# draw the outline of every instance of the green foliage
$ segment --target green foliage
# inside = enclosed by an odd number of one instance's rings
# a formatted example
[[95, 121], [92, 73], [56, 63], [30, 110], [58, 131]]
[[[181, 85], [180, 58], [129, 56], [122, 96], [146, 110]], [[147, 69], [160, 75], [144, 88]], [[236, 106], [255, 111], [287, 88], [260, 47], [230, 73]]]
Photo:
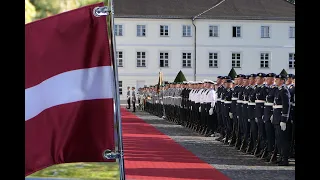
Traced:
[[25, 0], [28, 1], [32, 5], [35, 7], [36, 13], [34, 17], [32, 19], [33, 21], [39, 19], [45, 18], [54, 15], [58, 14], [62, 12], [71, 10], [76, 9], [80, 7], [100, 2], [104, 2], [106, 6], [108, 4], [108, 0]]
[[120, 176], [119, 170], [119, 166], [117, 162], [100, 163], [96, 162], [98, 163], [68, 163], [56, 165], [51, 166], [42, 170], [36, 172], [28, 176], [28, 177], [32, 177], [37, 178], [35, 177], [57, 178], [74, 178], [89, 179], [87, 180], [94, 179], [102, 179], [115, 180], [119, 180], [119, 174]]
[[182, 71], [180, 70], [175, 79], [174, 82], [180, 82], [187, 81]]
[[228, 76], [231, 77], [232, 80], [234, 80], [234, 79], [237, 75], [236, 70], [235, 72], [234, 68], [232, 68], [229, 73]]
[[31, 4], [29, 0], [25, 0], [25, 23], [27, 23], [32, 22], [36, 15], [36, 10], [33, 4], [32, 3]]
[[284, 69], [279, 73], [286, 76], [287, 76], [287, 73], [285, 69]]

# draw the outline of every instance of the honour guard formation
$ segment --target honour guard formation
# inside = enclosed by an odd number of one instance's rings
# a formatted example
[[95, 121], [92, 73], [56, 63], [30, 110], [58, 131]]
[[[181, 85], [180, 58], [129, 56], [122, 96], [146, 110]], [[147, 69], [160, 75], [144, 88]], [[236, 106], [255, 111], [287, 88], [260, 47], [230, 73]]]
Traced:
[[149, 113], [181, 125], [194, 131], [204, 136], [216, 137], [216, 140], [220, 141], [245, 153], [253, 155], [262, 160], [282, 166], [289, 166], [288, 159], [295, 157], [295, 118], [294, 114], [295, 108], [295, 75], [291, 74], [286, 75], [270, 73], [266, 74], [262, 73], [246, 75], [238, 74], [233, 80], [228, 76], [218, 76], [216, 81], [209, 80], [197, 81], [186, 81], [179, 83], [170, 83], [140, 88], [137, 93], [139, 110], [145, 111]]

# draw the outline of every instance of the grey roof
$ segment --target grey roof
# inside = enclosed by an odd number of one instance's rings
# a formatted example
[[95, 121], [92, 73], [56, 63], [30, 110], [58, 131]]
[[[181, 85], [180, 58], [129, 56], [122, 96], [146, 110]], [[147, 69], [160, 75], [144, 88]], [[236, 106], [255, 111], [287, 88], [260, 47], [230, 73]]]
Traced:
[[[145, 18], [168, 19], [190, 19], [217, 4], [222, 0], [115, 0], [114, 2], [115, 18]], [[284, 0], [226, 0], [215, 8], [198, 17], [198, 19], [219, 19], [242, 20], [274, 20], [295, 21], [295, 5], [292, 4]]]

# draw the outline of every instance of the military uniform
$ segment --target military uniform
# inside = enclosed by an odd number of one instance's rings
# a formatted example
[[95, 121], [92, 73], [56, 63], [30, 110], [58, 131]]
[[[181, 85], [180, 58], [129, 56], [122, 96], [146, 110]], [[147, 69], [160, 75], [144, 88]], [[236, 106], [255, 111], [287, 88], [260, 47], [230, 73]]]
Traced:
[[[210, 135], [214, 133], [217, 127], [217, 119], [214, 113], [214, 108], [216, 103], [216, 99], [217, 99], [215, 90], [210, 88], [211, 89], [208, 89], [205, 101], [206, 105], [207, 119], [206, 118], [207, 129], [208, 129], [206, 133], [205, 134], [206, 136]], [[213, 81], [208, 81], [208, 83], [213, 84], [214, 84]]]
[[[274, 161], [274, 159], [271, 159], [275, 149], [275, 133], [274, 128], [271, 122], [272, 117], [273, 113], [273, 104], [275, 96], [275, 91], [276, 93], [277, 87], [273, 84], [269, 86], [265, 86], [267, 87], [267, 92], [264, 105], [264, 113], [263, 120], [265, 124], [266, 137], [267, 141], [267, 147], [264, 153], [265, 153], [265, 159], [268, 161]], [[265, 76], [267, 77], [274, 77], [277, 75], [273, 73], [270, 73]]]
[[[232, 99], [232, 93], [233, 93], [231, 88], [226, 88], [223, 94], [222, 93], [223, 110], [223, 114], [225, 130], [225, 136], [224, 143], [227, 143], [231, 136], [232, 128], [232, 113], [231, 109]], [[232, 83], [232, 80], [228, 79], [225, 83]]]
[[[292, 83], [287, 86], [290, 94], [290, 112], [288, 124], [289, 125], [288, 130], [289, 130], [289, 134], [291, 134], [290, 139], [289, 137], [290, 143], [290, 156], [294, 157], [295, 153], [295, 85]], [[288, 73], [287, 78], [290, 78], [295, 79], [295, 75], [291, 74], [289, 74]]]
[[[259, 85], [257, 85], [257, 87], [255, 91], [256, 98], [255, 101], [255, 119], [257, 123], [258, 127], [258, 136], [257, 143], [255, 149], [255, 155], [258, 157], [260, 157], [263, 153], [266, 143], [266, 139], [265, 124], [263, 120], [264, 112], [264, 106], [265, 100], [267, 93], [267, 89], [264, 83]], [[266, 77], [266, 74], [262, 73], [258, 73], [257, 76], [257, 77], [264, 78]]]
[[[255, 106], [256, 106], [255, 102], [256, 98], [256, 94], [255, 94], [257, 86], [255, 85], [251, 85], [249, 89], [248, 110], [248, 122], [250, 122], [250, 138], [248, 143], [246, 152], [250, 154], [253, 154], [254, 152], [254, 148], [255, 148], [257, 143], [258, 133], [257, 121], [255, 117]], [[250, 77], [255, 79], [257, 75], [255, 74], [251, 74]]]
[[[128, 104], [127, 109], [128, 109], [132, 108], [131, 107], [130, 92], [130, 89], [128, 89], [127, 92], [127, 106]], [[130, 88], [129, 86], [128, 88]]]
[[[250, 85], [248, 85], [244, 87], [241, 99], [243, 99], [242, 104], [242, 121], [244, 130], [244, 134], [242, 142], [240, 149], [240, 150], [245, 151], [246, 151], [247, 146], [249, 141], [250, 135], [250, 122], [248, 114], [248, 107], [249, 97], [251, 90], [252, 90]], [[250, 75], [249, 75], [245, 77], [245, 79], [249, 79]]]
[[132, 99], [133, 112], [135, 112], [136, 108], [135, 104], [137, 99], [136, 98], [136, 94], [134, 88], [132, 91], [132, 97], [131, 95]]
[[[272, 122], [274, 126], [275, 130], [275, 134], [276, 144], [280, 154], [279, 165], [288, 165], [289, 151], [289, 137], [290, 135], [286, 127], [286, 123], [288, 123], [290, 107], [290, 94], [288, 89], [284, 84], [280, 86], [279, 86], [277, 90], [276, 90], [273, 108], [273, 118]], [[276, 78], [279, 79], [284, 79], [287, 78], [283, 75], [277, 75]]]

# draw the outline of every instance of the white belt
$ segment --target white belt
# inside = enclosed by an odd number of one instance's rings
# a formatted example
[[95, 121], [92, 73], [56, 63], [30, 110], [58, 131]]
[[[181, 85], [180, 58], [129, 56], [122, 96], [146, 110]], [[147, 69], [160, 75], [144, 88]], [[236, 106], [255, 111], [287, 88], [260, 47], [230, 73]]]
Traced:
[[262, 100], [255, 100], [255, 103], [264, 103], [266, 101]]
[[265, 102], [264, 105], [267, 106], [273, 106], [273, 103], [267, 102]]
[[221, 98], [217, 98], [217, 101], [221, 101]]
[[256, 103], [250, 102], [248, 102], [248, 105], [256, 105]]
[[237, 100], [237, 103], [243, 103], [243, 100]]
[[225, 100], [221, 100], [221, 102], [225, 102]]
[[283, 108], [283, 106], [281, 105], [273, 105], [273, 108], [276, 109]]
[[232, 100], [238, 100], [238, 98], [232, 98]]
[[241, 103], [245, 104], [248, 104], [248, 101], [244, 101]]
[[225, 104], [231, 104], [233, 102], [231, 101], [224, 101]]

